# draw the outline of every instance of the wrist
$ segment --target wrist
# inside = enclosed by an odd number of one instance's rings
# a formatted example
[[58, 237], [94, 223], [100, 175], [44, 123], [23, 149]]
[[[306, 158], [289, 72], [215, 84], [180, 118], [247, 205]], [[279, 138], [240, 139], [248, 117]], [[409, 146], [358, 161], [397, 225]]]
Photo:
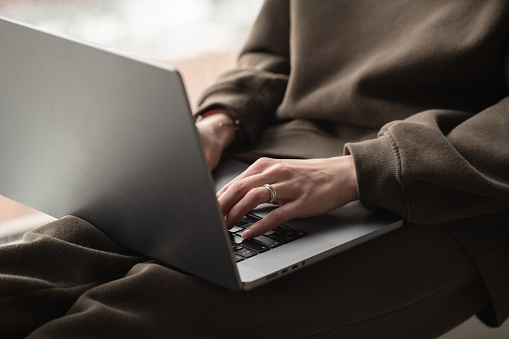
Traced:
[[359, 200], [357, 177], [354, 160], [350, 154], [345, 156], [341, 156], [330, 158], [323, 159], [330, 165], [331, 172], [336, 179], [337, 180], [336, 185], [341, 188], [341, 199], [344, 199], [348, 202]]
[[346, 170], [348, 178], [347, 182], [348, 190], [350, 193], [352, 200], [358, 200], [359, 198], [358, 188], [357, 175], [355, 165], [355, 163], [352, 155], [347, 155], [345, 156], [344, 156], [347, 164], [346, 165]]
[[197, 119], [196, 124], [198, 128], [202, 128], [206, 129], [213, 134], [215, 139], [223, 150], [233, 143], [235, 140], [237, 132], [236, 130], [238, 127], [235, 122], [229, 114], [224, 112], [216, 112], [212, 114], [205, 114]]

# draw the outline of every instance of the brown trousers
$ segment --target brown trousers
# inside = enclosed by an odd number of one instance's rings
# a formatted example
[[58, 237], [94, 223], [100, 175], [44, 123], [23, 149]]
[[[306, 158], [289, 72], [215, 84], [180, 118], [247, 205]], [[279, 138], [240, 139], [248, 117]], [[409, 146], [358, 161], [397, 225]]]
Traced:
[[0, 247], [0, 337], [5, 338], [168, 338], [178, 337], [197, 338], [269, 338], [329, 337], [334, 338], [434, 338], [466, 320], [488, 303], [488, 295], [476, 270], [459, 245], [441, 225], [406, 225], [398, 230], [250, 292], [233, 292], [168, 268], [154, 261], [121, 248], [90, 224], [75, 217], [67, 217], [26, 234], [23, 244]]

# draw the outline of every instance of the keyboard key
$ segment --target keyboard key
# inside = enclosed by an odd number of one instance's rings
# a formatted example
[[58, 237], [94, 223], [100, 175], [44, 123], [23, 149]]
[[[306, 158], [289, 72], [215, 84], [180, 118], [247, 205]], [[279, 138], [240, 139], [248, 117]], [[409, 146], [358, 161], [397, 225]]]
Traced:
[[238, 244], [232, 243], [232, 248], [234, 252], [239, 250], [243, 248], [242, 246]]
[[249, 240], [251, 241], [246, 241], [242, 244], [243, 246], [244, 247], [250, 249], [259, 253], [262, 253], [269, 250], [270, 248], [266, 245], [260, 242], [253, 240]]
[[[282, 243], [263, 235], [255, 238], [254, 239], [264, 244], [270, 248], [272, 248], [271, 249], [279, 246], [283, 244]], [[274, 231], [273, 233], [275, 233]]]
[[231, 245], [237, 262], [241, 261], [267, 251], [305, 236], [309, 234], [303, 231], [295, 230], [285, 225], [280, 225], [272, 230], [268, 231], [262, 235], [255, 238], [246, 240], [241, 237], [242, 232], [248, 227], [261, 219], [256, 216], [248, 214], [238, 222], [235, 226], [230, 229], [228, 233], [231, 241]]
[[233, 243], [237, 244], [241, 244], [244, 240], [243, 238], [236, 234], [229, 233], [230, 241]]
[[293, 229], [290, 229], [292, 228], [282, 225], [275, 227], [274, 230], [279, 233], [285, 233]]
[[233, 226], [232, 228], [228, 230], [231, 233], [236, 233], [240, 231], [243, 231], [244, 229], [244, 228], [237, 226]]
[[264, 233], [265, 236], [269, 236], [275, 233], [276, 233], [276, 231], [272, 229], [273, 230], [270, 230]]
[[253, 256], [257, 254], [258, 253], [247, 248], [244, 248], [240, 250], [235, 252], [235, 254], [241, 256], [245, 258], [248, 258]]
[[270, 236], [270, 238], [279, 242], [286, 243], [293, 241], [300, 238], [304, 237], [308, 233], [301, 231], [292, 230], [284, 233], [276, 233]]
[[243, 219], [244, 219], [252, 223], [254, 223], [260, 220], [261, 218], [255, 216], [250, 214], [246, 215]]
[[307, 235], [308, 235], [308, 233], [303, 231], [296, 230], [292, 230], [291, 232], [293, 237], [296, 239], [302, 238], [303, 237]]
[[243, 218], [239, 220], [236, 224], [236, 226], [241, 226], [245, 225], [249, 223], [249, 220], [245, 219], [247, 218]]

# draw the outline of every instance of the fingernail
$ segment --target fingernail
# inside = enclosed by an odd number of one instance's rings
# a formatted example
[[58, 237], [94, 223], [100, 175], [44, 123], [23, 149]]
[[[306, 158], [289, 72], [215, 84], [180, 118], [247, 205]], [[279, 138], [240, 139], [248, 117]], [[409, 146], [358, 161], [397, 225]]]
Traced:
[[247, 239], [251, 238], [252, 237], [254, 232], [253, 231], [253, 230], [249, 228], [247, 229], [241, 234], [242, 238]]
[[225, 225], [227, 228], [228, 229], [232, 228], [229, 226], [229, 224], [228, 220], [225, 216], [224, 221]]

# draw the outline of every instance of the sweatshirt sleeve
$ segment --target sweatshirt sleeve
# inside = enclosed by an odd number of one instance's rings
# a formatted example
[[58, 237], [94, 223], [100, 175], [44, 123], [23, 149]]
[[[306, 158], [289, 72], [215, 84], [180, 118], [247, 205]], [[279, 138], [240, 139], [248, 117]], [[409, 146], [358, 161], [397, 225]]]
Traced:
[[249, 38], [239, 57], [237, 68], [223, 75], [203, 94], [198, 103], [197, 115], [202, 114], [211, 109], [217, 107], [225, 108], [240, 121], [242, 127], [252, 142], [256, 142], [257, 138], [261, 131], [273, 121], [276, 109], [280, 104], [286, 90], [290, 70], [289, 49], [289, 31], [290, 27], [289, 8], [289, 1], [271, 0], [265, 2], [253, 27]]
[[[507, 97], [478, 113], [448, 110], [432, 110], [421, 112], [406, 119], [389, 123], [381, 129], [377, 139], [345, 145], [345, 153], [353, 155], [357, 173], [360, 201], [368, 208], [381, 208], [392, 211], [410, 222], [422, 224], [443, 222], [492, 213], [509, 208], [509, 97]], [[505, 63], [505, 80], [507, 89], [509, 82], [509, 48], [506, 44]]]

